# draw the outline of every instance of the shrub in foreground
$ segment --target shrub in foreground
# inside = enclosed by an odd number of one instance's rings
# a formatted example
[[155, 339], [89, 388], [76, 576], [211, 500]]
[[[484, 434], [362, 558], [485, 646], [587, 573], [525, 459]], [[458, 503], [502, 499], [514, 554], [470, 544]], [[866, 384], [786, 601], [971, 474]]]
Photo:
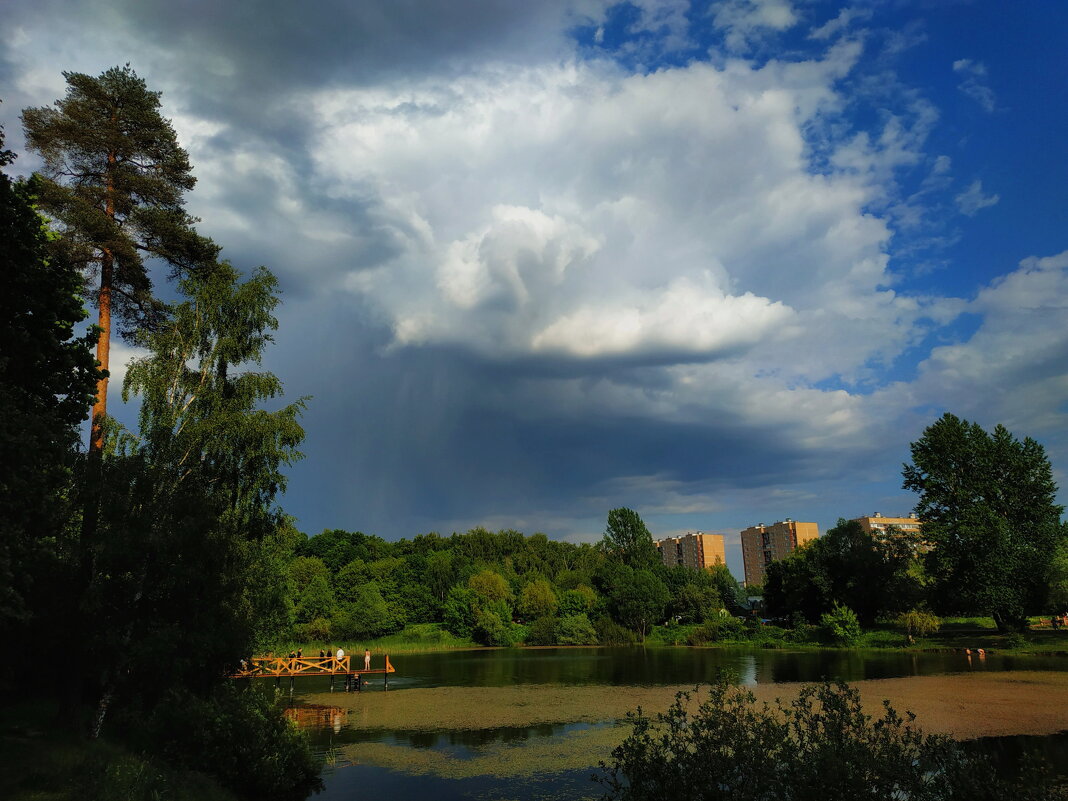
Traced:
[[989, 760], [966, 752], [953, 739], [940, 735], [925, 735], [911, 724], [915, 716], [900, 717], [886, 701], [882, 717], [875, 719], [863, 713], [858, 692], [845, 684], [807, 686], [791, 704], [758, 704], [753, 693], [721, 681], [711, 687], [709, 697], [692, 712], [691, 693], [680, 693], [669, 710], [648, 718], [640, 708], [627, 716], [633, 732], [613, 751], [613, 764], [602, 764], [607, 799], [622, 801], [661, 801], [666, 798], [735, 801], [886, 801], [934, 801], [1004, 799], [1032, 801], [1048, 797], [1049, 786], [1034, 777], [1028, 786], [1012, 786], [998, 778]]
[[254, 684], [242, 690], [229, 685], [223, 686], [208, 700], [185, 693], [175, 693], [156, 710], [149, 728], [165, 758], [172, 764], [205, 772], [217, 778], [221, 784], [240, 796], [250, 798], [303, 799], [314, 789], [321, 788], [320, 769], [304, 734], [283, 716], [273, 689]]

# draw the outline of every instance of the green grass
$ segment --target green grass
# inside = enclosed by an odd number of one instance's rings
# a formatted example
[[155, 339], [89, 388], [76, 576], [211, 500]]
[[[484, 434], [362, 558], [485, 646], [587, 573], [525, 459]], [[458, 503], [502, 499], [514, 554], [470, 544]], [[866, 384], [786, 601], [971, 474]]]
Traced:
[[[944, 651], [982, 648], [991, 653], [1011, 653], [1025, 655], [1068, 655], [1068, 630], [1060, 629], [1037, 628], [1018, 634], [999, 634], [992, 618], [948, 618], [938, 633], [908, 644], [903, 630], [887, 622], [865, 630], [852, 648], [883, 650]], [[815, 630], [808, 639], [796, 640], [788, 630], [768, 626], [757, 630], [750, 630], [702, 645], [701, 647], [743, 647], [801, 649], [812, 649], [834, 647], [820, 640]], [[686, 645], [688, 636], [698, 626], [692, 625], [655, 627], [647, 637], [646, 646], [663, 646]], [[1040, 618], [1033, 618], [1032, 623], [1037, 624]]]
[[56, 711], [54, 705], [40, 701], [23, 701], [6, 710], [0, 723], [0, 778], [6, 801], [156, 801], [236, 801], [236, 797], [221, 788], [209, 777], [195, 772], [175, 770], [151, 757], [134, 752], [120, 744], [105, 739], [90, 741], [82, 735], [55, 725]]
[[[865, 630], [860, 640], [852, 647], [869, 649], [918, 650], [958, 650], [981, 648], [991, 652], [1029, 654], [1049, 654], [1068, 655], [1068, 630], [1034, 629], [1017, 636], [999, 634], [991, 617], [944, 618], [940, 632], [907, 645], [903, 630], [887, 622]], [[352, 655], [360, 655], [366, 647], [376, 656], [385, 653], [390, 655], [476, 648], [482, 647], [470, 640], [459, 638], [444, 630], [440, 624], [416, 624], [395, 634], [373, 640], [318, 642], [284, 642], [277, 646], [275, 653], [282, 654], [301, 647], [306, 655], [316, 654], [320, 649], [336, 650], [339, 646]], [[809, 649], [833, 647], [819, 640], [816, 631], [806, 640], [794, 639], [789, 631], [775, 627], [747, 631], [707, 644], [703, 647], [739, 647]], [[698, 625], [655, 626], [647, 635], [645, 646], [650, 647], [686, 646], [689, 635]], [[1031, 620], [1037, 624], [1040, 618]]]
[[412, 653], [442, 651], [481, 647], [469, 639], [459, 638], [442, 628], [441, 624], [430, 623], [412, 625], [399, 632], [380, 638], [364, 640], [336, 640], [329, 642], [299, 642], [293, 641], [281, 643], [275, 650], [279, 654], [302, 648], [305, 655], [317, 654], [319, 650], [335, 650], [340, 646], [349, 654], [358, 655], [368, 648], [375, 655]]
[[996, 625], [992, 617], [948, 617], [942, 619], [941, 631], [963, 631], [988, 630], [996, 630]]

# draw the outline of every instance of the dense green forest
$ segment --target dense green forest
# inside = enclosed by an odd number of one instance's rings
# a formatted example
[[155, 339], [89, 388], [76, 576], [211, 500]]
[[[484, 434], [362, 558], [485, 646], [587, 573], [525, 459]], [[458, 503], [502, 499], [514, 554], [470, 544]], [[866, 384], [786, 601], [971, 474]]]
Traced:
[[[290, 610], [294, 637], [309, 641], [372, 638], [400, 630], [409, 623], [442, 623], [450, 633], [487, 645], [536, 644], [617, 644], [641, 641], [652, 627], [670, 618], [685, 624], [743, 614], [746, 603], [737, 582], [724, 565], [705, 571], [663, 566], [641, 519], [628, 509], [611, 511], [608, 530], [602, 543], [578, 545], [508, 530], [493, 533], [481, 528], [446, 538], [432, 533], [390, 543], [376, 536], [331, 529], [309, 538], [295, 534], [294, 558], [289, 567]], [[623, 538], [637, 539], [646, 549], [629, 552], [612, 547]], [[622, 517], [631, 528], [611, 525]]]

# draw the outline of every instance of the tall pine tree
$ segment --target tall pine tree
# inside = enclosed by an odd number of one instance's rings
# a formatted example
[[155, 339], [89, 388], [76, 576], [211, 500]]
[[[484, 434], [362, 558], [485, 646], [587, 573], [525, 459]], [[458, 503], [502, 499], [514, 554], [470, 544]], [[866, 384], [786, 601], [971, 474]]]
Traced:
[[[102, 370], [108, 371], [113, 320], [126, 332], [150, 325], [159, 312], [145, 266], [145, 258], [161, 259], [179, 274], [211, 266], [219, 249], [193, 229], [195, 220], [184, 211], [184, 196], [195, 184], [187, 153], [179, 145], [172, 124], [160, 114], [160, 93], [150, 90], [129, 66], [111, 68], [97, 77], [66, 71], [67, 93], [51, 107], [25, 108], [22, 117], [28, 146], [44, 159], [38, 203], [53, 220], [61, 236], [55, 245], [69, 261], [96, 275], [99, 336], [96, 355]], [[100, 377], [92, 417], [90, 455], [99, 454], [103, 446], [108, 380], [106, 372]]]

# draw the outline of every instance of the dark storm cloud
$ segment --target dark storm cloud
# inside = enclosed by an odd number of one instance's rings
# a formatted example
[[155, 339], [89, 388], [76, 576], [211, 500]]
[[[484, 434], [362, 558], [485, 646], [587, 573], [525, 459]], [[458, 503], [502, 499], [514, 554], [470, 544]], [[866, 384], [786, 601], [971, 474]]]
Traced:
[[[317, 191], [314, 185], [298, 177], [301, 173], [286, 161], [286, 175], [279, 176], [267, 171], [242, 176], [212, 175], [214, 194], [210, 206], [201, 211], [197, 209], [198, 198], [191, 198], [191, 208], [200, 214], [224, 247], [223, 256], [241, 266], [267, 265], [277, 274], [287, 295], [297, 297], [334, 289], [336, 276], [386, 263], [403, 251], [397, 229], [379, 219], [377, 199], [371, 196], [362, 198], [337, 198]], [[316, 239], [306, 226], [294, 224], [292, 207], [299, 208], [302, 217], [328, 229], [334, 236], [325, 241]], [[212, 209], [227, 209], [241, 218], [245, 224], [230, 226], [212, 215]], [[224, 163], [229, 156], [220, 153], [217, 158]]]
[[389, 335], [342, 305], [308, 320], [299, 301], [286, 306], [273, 362], [286, 366], [287, 395], [312, 394], [311, 410], [304, 421], [308, 434], [305, 450], [316, 457], [294, 468], [285, 506], [311, 534], [327, 527], [359, 529], [389, 537], [409, 536], [442, 526], [442, 521], [484, 522], [561, 517], [598, 519], [613, 506], [662, 507], [664, 482], [682, 496], [795, 482], [802, 474], [809, 480], [822, 470], [785, 426], [752, 426], [724, 414], [702, 423], [678, 423], [611, 413], [566, 415], [547, 411], [545, 401], [551, 389], [517, 379], [460, 351], [441, 348], [382, 353]]
[[376, 84], [385, 78], [440, 71], [459, 62], [523, 59], [561, 46], [562, 21], [584, 22], [565, 9], [573, 3], [556, 2], [516, 3], [509, 0], [475, 0], [461, 4], [450, 0], [389, 0], [385, 2], [356, 2], [332, 0], [303, 4], [273, 0], [251, 3], [219, 3], [214, 0], [189, 0], [185, 2], [151, 2], [128, 0], [118, 5], [118, 13], [143, 35], [154, 39], [159, 45], [191, 54], [210, 52], [230, 60], [240, 69], [240, 83], [281, 90], [294, 87]]
[[[169, 93], [178, 93], [190, 113], [235, 127], [226, 137], [259, 138], [281, 149], [297, 170], [307, 168], [303, 153], [310, 133], [304, 107], [308, 91], [342, 87], [361, 87], [429, 74], [444, 76], [483, 62], [519, 63], [567, 55], [567, 30], [592, 21], [567, 0], [521, 3], [504, 0], [383, 0], [379, 2], [324, 0], [304, 4], [271, 0], [252, 2], [218, 2], [214, 0], [90, 0], [73, 4], [63, 0], [16, 0], [4, 20], [12, 31], [21, 26], [40, 31], [51, 27], [68, 42], [84, 42], [83, 53], [116, 52], [118, 61], [130, 60], [142, 76], [151, 75], [153, 89], [166, 85]], [[0, 47], [0, 77], [6, 87], [13, 84], [19, 70]], [[95, 71], [83, 65], [64, 63], [55, 68]], [[597, 14], [598, 0], [584, 4]]]
[[[145, 43], [180, 55], [191, 70], [214, 74], [245, 92], [252, 86], [284, 92], [291, 88], [375, 84], [387, 78], [422, 74], [484, 61], [519, 61], [562, 54], [568, 28], [592, 23], [593, 18], [575, 10], [582, 6], [598, 17], [600, 2], [577, 3], [563, 0], [521, 4], [507, 0], [383, 0], [379, 2], [324, 0], [302, 4], [279, 0], [221, 3], [211, 0], [91, 0], [74, 4], [61, 0], [14, 3], [8, 23], [29, 24], [49, 19], [75, 23], [99, 35], [119, 29], [133, 37], [131, 44]], [[236, 68], [228, 76], [223, 60]]]
[[300, 141], [304, 133], [299, 112], [300, 98], [291, 97], [302, 90], [375, 85], [384, 81], [432, 74], [443, 75], [484, 61], [520, 62], [565, 54], [565, 33], [571, 25], [589, 24], [590, 20], [572, 12], [573, 3], [562, 0], [520, 4], [506, 0], [473, 0], [461, 4], [450, 0], [386, 0], [379, 2], [328, 0], [302, 4], [277, 0], [226, 3], [215, 0], [119, 0], [81, 4], [72, 9], [68, 3], [23, 4], [21, 16], [79, 15], [89, 28], [101, 22], [124, 30], [136, 46], [156, 49], [187, 86], [193, 112], [215, 119], [253, 118], [279, 141]]

